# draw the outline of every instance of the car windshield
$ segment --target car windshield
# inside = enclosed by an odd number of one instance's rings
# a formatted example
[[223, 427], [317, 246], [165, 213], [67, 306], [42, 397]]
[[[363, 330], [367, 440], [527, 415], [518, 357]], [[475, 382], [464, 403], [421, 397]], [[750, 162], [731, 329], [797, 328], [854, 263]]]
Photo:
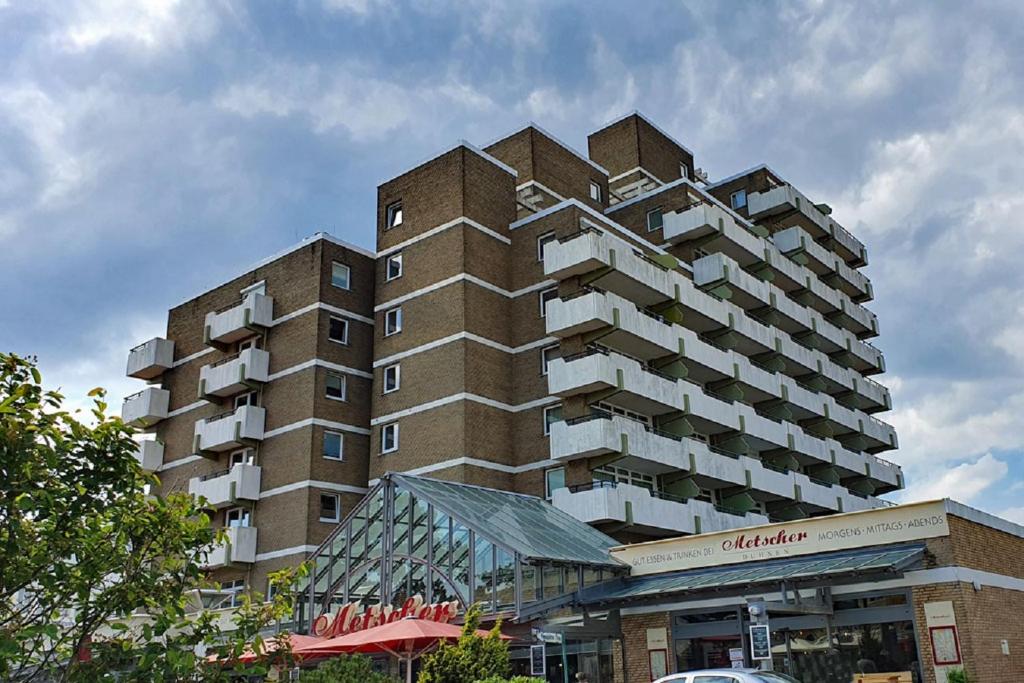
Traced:
[[770, 672], [764, 672], [762, 673], [753, 674], [753, 678], [760, 683], [801, 683], [788, 675]]

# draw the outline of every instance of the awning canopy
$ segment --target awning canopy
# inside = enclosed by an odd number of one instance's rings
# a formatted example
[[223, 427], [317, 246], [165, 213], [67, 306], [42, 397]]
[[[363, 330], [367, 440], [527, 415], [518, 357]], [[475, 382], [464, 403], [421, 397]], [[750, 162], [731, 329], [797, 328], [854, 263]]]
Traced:
[[897, 576], [920, 562], [924, 546], [907, 546], [872, 548], [851, 552], [821, 554], [793, 559], [775, 560], [699, 570], [692, 570], [624, 579], [595, 586], [581, 593], [583, 604], [601, 604], [663, 598], [670, 594], [725, 591], [736, 592], [785, 583], [791, 588], [804, 584], [853, 580], [869, 575], [875, 577], [886, 574]]

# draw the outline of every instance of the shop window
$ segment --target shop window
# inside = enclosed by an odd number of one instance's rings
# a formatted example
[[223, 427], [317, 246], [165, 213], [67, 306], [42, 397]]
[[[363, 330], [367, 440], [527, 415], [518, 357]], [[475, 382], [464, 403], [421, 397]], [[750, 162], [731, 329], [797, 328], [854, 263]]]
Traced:
[[538, 592], [539, 574], [536, 566], [527, 564], [522, 564], [520, 569], [522, 585], [521, 590], [522, 602], [527, 603], [536, 601], [539, 597]]
[[501, 548], [497, 548], [496, 553], [495, 575], [496, 585], [495, 589], [496, 599], [496, 610], [500, 611], [515, 608], [515, 559], [513, 554]]
[[473, 601], [481, 605], [484, 612], [493, 611], [494, 571], [494, 546], [487, 540], [476, 535], [474, 554], [474, 582]]

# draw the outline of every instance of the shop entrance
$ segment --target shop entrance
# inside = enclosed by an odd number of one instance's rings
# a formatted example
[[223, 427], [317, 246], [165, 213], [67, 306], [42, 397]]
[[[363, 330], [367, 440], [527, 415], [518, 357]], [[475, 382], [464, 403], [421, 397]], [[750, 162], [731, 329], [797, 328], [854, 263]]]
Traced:
[[[575, 682], [577, 673], [585, 673], [587, 683], [613, 683], [612, 654], [614, 641], [609, 639], [593, 640], [576, 640], [570, 639], [565, 642], [564, 654], [562, 643], [550, 643], [545, 645], [545, 657], [546, 671], [543, 679], [551, 683]], [[515, 648], [510, 651], [513, 674], [519, 676], [531, 676], [530, 648]]]

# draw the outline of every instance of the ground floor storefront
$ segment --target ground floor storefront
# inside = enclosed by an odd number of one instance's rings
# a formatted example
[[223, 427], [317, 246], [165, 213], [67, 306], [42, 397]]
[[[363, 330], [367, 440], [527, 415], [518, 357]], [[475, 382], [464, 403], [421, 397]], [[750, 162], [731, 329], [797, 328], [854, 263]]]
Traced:
[[513, 638], [510, 648], [514, 673], [567, 683], [583, 673], [589, 683], [646, 683], [666, 674], [704, 668], [769, 667], [806, 683], [855, 683], [859, 674], [891, 674], [898, 683], [945, 683], [948, 671], [964, 667], [977, 683], [1021, 683], [1024, 679], [1024, 528], [949, 501], [935, 501], [623, 546], [536, 498], [404, 475], [388, 475], [313, 556], [313, 578], [305, 591], [298, 629], [325, 637], [392, 619], [405, 605], [439, 614], [479, 604], [486, 624], [501, 620], [503, 633]]

